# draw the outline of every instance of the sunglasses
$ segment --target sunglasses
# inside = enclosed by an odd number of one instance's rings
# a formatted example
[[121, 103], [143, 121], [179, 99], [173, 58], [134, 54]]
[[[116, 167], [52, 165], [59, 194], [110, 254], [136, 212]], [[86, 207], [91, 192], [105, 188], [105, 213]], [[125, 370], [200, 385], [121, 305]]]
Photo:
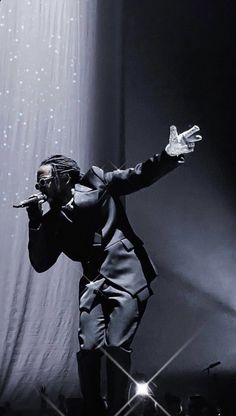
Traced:
[[52, 177], [38, 179], [40, 180], [35, 184], [35, 188], [38, 190], [39, 190], [47, 185], [47, 183], [53, 179], [54, 179], [54, 176], [50, 176]]

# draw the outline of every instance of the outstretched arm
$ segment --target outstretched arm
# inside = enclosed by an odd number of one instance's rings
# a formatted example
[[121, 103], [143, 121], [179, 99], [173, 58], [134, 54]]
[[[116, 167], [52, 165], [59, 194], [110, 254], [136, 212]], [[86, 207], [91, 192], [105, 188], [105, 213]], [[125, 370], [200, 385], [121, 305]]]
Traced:
[[195, 126], [191, 129], [178, 135], [177, 130], [175, 126], [171, 126], [170, 129], [169, 143], [164, 151], [160, 155], [156, 154], [144, 162], [138, 164], [133, 168], [122, 170], [117, 170], [105, 173], [105, 178], [110, 190], [113, 195], [125, 195], [136, 191], [145, 187], [149, 186], [184, 162], [184, 158], [183, 154], [189, 153], [194, 150], [195, 141], [201, 140], [201, 136], [195, 134], [199, 131], [199, 127]]
[[169, 156], [164, 150], [160, 155], [156, 154], [151, 157], [147, 160], [145, 162], [139, 163], [133, 168], [129, 168], [124, 170], [114, 170], [114, 171], [105, 173], [105, 179], [107, 183], [112, 194], [119, 195], [124, 195], [129, 194], [145, 187], [149, 186], [155, 182], [163, 176], [184, 162], [184, 157], [182, 156], [175, 157]]

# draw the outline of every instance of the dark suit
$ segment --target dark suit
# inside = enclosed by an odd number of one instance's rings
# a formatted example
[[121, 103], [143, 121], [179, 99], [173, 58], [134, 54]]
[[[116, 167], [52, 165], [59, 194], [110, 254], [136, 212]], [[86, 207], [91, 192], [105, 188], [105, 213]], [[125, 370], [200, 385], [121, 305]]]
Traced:
[[[129, 347], [144, 311], [146, 302], [151, 293], [150, 284], [157, 273], [143, 246], [143, 242], [134, 232], [129, 222], [119, 197], [139, 190], [150, 185], [184, 161], [182, 156], [178, 157], [170, 157], [164, 150], [161, 155], [156, 155], [132, 168], [105, 173], [102, 169], [94, 166], [83, 176], [79, 184], [76, 184], [73, 199], [70, 203], [59, 209], [52, 209], [43, 216], [41, 226], [35, 230], [29, 225], [29, 253], [31, 262], [36, 271], [43, 272], [51, 267], [62, 252], [73, 260], [82, 262], [84, 273], [80, 283], [81, 298], [80, 302], [81, 316], [80, 339], [81, 349], [88, 351], [98, 349], [104, 346], [119, 348], [128, 353]], [[91, 356], [84, 371], [85, 377], [88, 372], [88, 367], [91, 363]], [[88, 397], [93, 393], [84, 390], [84, 395]]]
[[36, 271], [40, 273], [49, 269], [56, 261], [59, 255], [63, 252], [74, 261], [81, 261], [85, 271], [89, 270], [88, 264], [94, 263], [102, 275], [134, 296], [147, 286], [157, 274], [144, 250], [142, 242], [132, 229], [118, 196], [128, 194], [150, 185], [167, 173], [175, 168], [183, 161], [183, 157], [169, 157], [164, 150], [160, 156], [156, 155], [133, 168], [105, 173], [98, 167], [92, 167], [83, 177], [80, 184], [75, 185], [75, 192], [72, 204], [61, 208], [61, 210], [51, 210], [43, 216], [42, 225], [37, 229], [32, 229], [29, 223], [29, 254], [31, 262]]

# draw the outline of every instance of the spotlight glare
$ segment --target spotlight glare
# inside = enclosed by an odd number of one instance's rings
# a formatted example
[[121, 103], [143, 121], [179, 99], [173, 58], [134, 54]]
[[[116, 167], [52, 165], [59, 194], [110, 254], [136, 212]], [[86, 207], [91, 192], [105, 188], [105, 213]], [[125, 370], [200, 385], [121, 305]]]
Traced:
[[143, 383], [136, 383], [136, 395], [147, 396], [149, 396], [149, 388], [148, 383], [147, 383], [141, 382]]

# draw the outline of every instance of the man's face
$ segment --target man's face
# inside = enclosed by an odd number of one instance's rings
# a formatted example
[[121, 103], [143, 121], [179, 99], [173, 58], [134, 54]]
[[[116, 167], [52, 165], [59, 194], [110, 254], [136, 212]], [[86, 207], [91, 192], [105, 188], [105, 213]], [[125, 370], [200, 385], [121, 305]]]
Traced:
[[48, 165], [41, 165], [37, 173], [37, 183], [36, 187], [44, 194], [47, 196], [47, 201], [50, 203], [59, 199], [64, 190], [64, 183], [60, 177], [59, 175], [57, 180], [54, 175], [53, 177], [53, 171], [52, 167], [49, 163]]

